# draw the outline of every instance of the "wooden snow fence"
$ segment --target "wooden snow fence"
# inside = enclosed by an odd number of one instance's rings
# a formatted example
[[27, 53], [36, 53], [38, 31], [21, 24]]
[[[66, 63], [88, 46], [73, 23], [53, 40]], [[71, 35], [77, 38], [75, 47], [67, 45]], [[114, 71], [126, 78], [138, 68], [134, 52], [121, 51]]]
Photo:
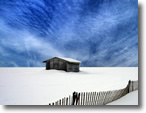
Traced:
[[55, 102], [51, 103], [48, 104], [51, 105], [104, 105], [111, 102], [116, 100], [120, 98], [128, 93], [132, 92], [133, 91], [138, 90], [138, 81], [133, 81], [129, 80], [128, 84], [125, 88], [117, 90], [110, 91], [94, 92], [73, 92], [76, 93], [79, 95], [77, 98], [72, 98], [75, 96], [73, 95], [74, 96], [69, 95], [69, 97], [65, 97]]

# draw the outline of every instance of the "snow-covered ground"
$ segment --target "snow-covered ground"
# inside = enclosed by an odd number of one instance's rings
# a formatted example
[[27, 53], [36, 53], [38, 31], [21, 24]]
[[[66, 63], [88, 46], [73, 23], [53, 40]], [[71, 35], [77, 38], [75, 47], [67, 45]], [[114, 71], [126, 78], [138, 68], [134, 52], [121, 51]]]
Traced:
[[103, 68], [99, 67], [82, 67], [80, 68], [80, 72], [69, 72], [54, 70], [45, 70], [45, 67], [36, 67], [34, 68], [0, 68], [0, 104], [3, 105], [47, 105], [48, 103], [53, 102], [66, 96], [67, 96], [71, 95], [73, 91], [83, 92], [100, 91], [114, 90], [126, 87], [128, 80], [138, 80], [138, 68], [136, 67], [104, 67]]
[[129, 93], [126, 95], [117, 100], [112, 102], [106, 105], [138, 105], [138, 90], [137, 90], [135, 91], [134, 91], [130, 93]]

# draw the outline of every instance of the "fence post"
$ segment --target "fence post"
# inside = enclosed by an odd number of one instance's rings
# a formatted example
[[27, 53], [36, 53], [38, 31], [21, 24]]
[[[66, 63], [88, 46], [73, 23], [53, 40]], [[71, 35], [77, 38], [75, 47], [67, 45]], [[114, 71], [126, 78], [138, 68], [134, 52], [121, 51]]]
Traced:
[[75, 103], [75, 101], [77, 94], [77, 92], [74, 91], [73, 93], [72, 100], [72, 105], [76, 104]]
[[61, 98], [59, 101], [59, 105], [61, 105]]
[[74, 91], [73, 93], [72, 100], [72, 105], [78, 105], [78, 104], [80, 97], [80, 93], [78, 93]]
[[66, 105], [68, 105], [68, 96], [66, 99]]
[[127, 88], [128, 86], [128, 93], [132, 92], [131, 91], [130, 84], [131, 86], [131, 80], [129, 80], [128, 83]]

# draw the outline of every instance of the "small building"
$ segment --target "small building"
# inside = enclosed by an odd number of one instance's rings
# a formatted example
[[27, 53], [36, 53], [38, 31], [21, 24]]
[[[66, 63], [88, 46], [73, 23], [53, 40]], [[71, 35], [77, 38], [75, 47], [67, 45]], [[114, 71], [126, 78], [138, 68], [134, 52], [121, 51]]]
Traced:
[[79, 69], [80, 61], [70, 58], [55, 57], [44, 61], [42, 62], [45, 63], [46, 63], [46, 70], [52, 69], [63, 70], [69, 72], [79, 72]]

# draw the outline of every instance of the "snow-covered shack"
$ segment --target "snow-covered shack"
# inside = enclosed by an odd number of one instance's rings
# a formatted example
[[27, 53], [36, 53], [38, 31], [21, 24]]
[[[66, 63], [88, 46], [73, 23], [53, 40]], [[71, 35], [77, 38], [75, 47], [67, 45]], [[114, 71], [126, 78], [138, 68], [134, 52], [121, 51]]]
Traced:
[[79, 72], [79, 69], [80, 61], [70, 58], [56, 57], [43, 61], [43, 63], [46, 63], [46, 70], [52, 69], [63, 70], [67, 71], [68, 72]]

